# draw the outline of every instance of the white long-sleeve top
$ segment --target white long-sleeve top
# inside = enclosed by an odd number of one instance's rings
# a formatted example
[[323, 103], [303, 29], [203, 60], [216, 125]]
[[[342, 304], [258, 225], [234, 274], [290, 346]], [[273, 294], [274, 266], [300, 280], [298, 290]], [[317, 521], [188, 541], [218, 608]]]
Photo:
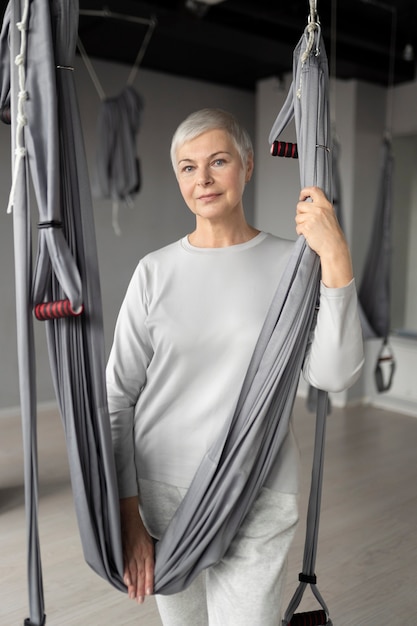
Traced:
[[[132, 277], [119, 313], [107, 369], [108, 398], [120, 498], [138, 494], [137, 481], [140, 477], [182, 487], [188, 487], [200, 462], [223, 426], [233, 413], [250, 360], [270, 304], [294, 244], [269, 234], [262, 232], [248, 242], [224, 248], [198, 248], [191, 245], [187, 237], [149, 254], [140, 261]], [[334, 290], [321, 285], [317, 322], [302, 370], [307, 381], [319, 388], [330, 391], [347, 389], [357, 379], [363, 363], [363, 348], [355, 285], [353, 281], [345, 287]], [[267, 486], [294, 494], [298, 489], [298, 452], [291, 427]]]

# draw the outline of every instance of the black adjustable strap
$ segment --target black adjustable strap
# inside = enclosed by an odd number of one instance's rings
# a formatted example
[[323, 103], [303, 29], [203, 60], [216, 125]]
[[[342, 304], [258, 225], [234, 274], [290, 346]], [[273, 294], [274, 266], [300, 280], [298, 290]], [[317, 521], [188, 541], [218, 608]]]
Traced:
[[391, 387], [396, 367], [396, 363], [394, 355], [388, 343], [388, 339], [387, 336], [384, 340], [377, 358], [377, 362], [374, 370], [375, 382], [378, 392], [387, 392]]

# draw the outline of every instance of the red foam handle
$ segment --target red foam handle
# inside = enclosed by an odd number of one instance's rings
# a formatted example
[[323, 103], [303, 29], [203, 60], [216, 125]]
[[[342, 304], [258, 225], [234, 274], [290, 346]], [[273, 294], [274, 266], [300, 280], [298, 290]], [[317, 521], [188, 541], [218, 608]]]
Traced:
[[271, 152], [272, 156], [278, 156], [288, 158], [298, 158], [298, 151], [296, 143], [286, 142], [275, 140], [271, 146]]
[[45, 321], [55, 319], [78, 316], [83, 312], [84, 308], [82, 304], [79, 310], [74, 310], [69, 299], [40, 303], [34, 306], [34, 313], [36, 318], [41, 321]]

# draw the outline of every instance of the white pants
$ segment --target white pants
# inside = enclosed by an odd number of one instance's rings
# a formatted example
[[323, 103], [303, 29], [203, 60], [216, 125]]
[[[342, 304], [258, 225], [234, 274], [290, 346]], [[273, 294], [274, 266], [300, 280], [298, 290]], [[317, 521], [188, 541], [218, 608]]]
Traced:
[[[157, 594], [156, 599], [161, 618], [164, 626], [277, 626], [281, 624], [281, 606], [288, 552], [295, 533], [298, 520], [298, 499], [296, 495], [276, 492], [264, 487], [222, 560], [201, 573], [185, 591], [167, 596]], [[160, 483], [140, 480], [141, 514], [150, 534], [156, 538], [160, 538], [187, 490]]]

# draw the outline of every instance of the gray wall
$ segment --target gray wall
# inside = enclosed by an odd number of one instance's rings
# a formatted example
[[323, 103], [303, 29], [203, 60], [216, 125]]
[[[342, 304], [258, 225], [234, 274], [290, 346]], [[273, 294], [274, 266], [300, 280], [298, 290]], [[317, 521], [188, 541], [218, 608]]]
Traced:
[[[193, 110], [207, 106], [217, 106], [234, 112], [253, 136], [254, 126], [255, 96], [249, 92], [140, 70], [134, 86], [144, 99], [144, 113], [138, 140], [138, 152], [142, 168], [142, 187], [133, 207], [121, 206], [118, 214], [122, 236], [117, 236], [112, 228], [111, 203], [107, 200], [94, 200], [94, 208], [103, 302], [106, 351], [110, 349], [115, 319], [130, 277], [140, 257], [153, 249], [163, 246], [192, 230], [194, 221], [179, 193], [169, 158], [170, 139], [178, 123]], [[19, 406], [19, 395], [17, 370], [13, 246], [13, 217], [5, 214], [10, 186], [10, 127], [0, 124], [0, 189], [2, 201], [0, 208], [0, 349], [1, 359], [0, 382], [0, 409]], [[83, 62], [77, 58], [76, 69], [76, 80], [90, 172], [94, 168], [96, 122], [99, 103], [97, 92]], [[42, 322], [35, 322], [37, 349], [37, 385], [39, 402], [53, 401], [54, 397]], [[130, 68], [93, 60], [94, 67], [107, 96], [115, 96], [124, 87]], [[245, 205], [250, 219], [253, 212], [253, 183], [246, 190]], [[34, 219], [36, 223], [36, 207], [33, 207]]]

